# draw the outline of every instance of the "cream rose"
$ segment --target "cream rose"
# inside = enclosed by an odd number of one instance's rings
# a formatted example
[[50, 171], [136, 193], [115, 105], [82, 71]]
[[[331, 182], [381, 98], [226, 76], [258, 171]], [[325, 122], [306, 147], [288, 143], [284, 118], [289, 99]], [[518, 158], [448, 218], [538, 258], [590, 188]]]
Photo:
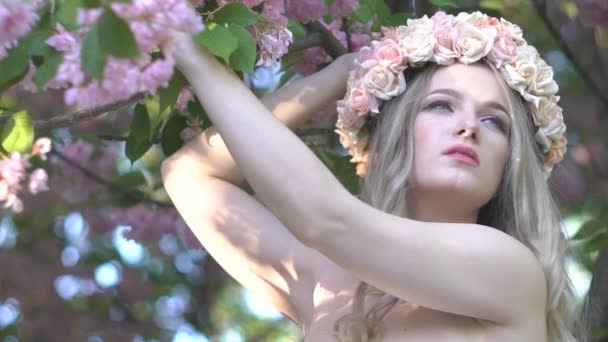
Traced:
[[433, 54], [436, 41], [433, 32], [434, 22], [426, 16], [422, 18], [413, 20], [408, 18], [408, 27], [399, 27], [398, 34], [400, 39], [399, 44], [403, 54], [407, 58], [408, 62], [413, 64], [430, 60]]
[[339, 111], [338, 120], [337, 118], [336, 126], [343, 129], [352, 130], [357, 130], [361, 128], [365, 123], [365, 117], [358, 115], [358, 113], [346, 110], [341, 113]]
[[459, 35], [456, 46], [460, 51], [461, 56], [457, 60], [464, 64], [470, 64], [475, 62], [486, 56], [489, 53], [493, 46], [496, 31], [491, 29], [481, 29], [465, 21], [456, 23], [455, 27]]
[[365, 89], [372, 94], [380, 99], [387, 100], [402, 93], [405, 89], [405, 80], [402, 72], [396, 74], [384, 67], [377, 65], [368, 71], [363, 78], [363, 84]]
[[526, 89], [533, 81], [536, 77], [539, 56], [537, 51], [534, 47], [527, 45], [523, 45], [518, 48], [516, 57], [512, 62], [504, 65], [500, 70], [503, 77], [509, 86], [513, 89], [517, 91], [523, 96], [525, 97]]
[[535, 125], [538, 127], [545, 126], [555, 119], [558, 115], [562, 115], [562, 109], [557, 103], [560, 97], [556, 96], [549, 97], [551, 98], [544, 97], [540, 100], [538, 108], [532, 111], [533, 120]]
[[539, 58], [537, 66], [537, 71], [535, 77], [532, 81], [528, 89], [529, 92], [536, 95], [548, 96], [556, 94], [558, 92], [559, 88], [557, 84], [553, 78], [554, 74], [552, 67], [548, 65], [545, 61]]
[[499, 31], [502, 31], [507, 33], [519, 47], [520, 46], [527, 44], [523, 37], [523, 33], [520, 27], [519, 26], [508, 21], [503, 18], [501, 18], [499, 27]]

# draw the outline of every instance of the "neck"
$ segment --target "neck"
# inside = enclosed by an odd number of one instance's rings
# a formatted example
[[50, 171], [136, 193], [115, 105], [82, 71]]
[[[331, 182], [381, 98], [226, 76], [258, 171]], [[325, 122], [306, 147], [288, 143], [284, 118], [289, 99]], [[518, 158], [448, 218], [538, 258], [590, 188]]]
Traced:
[[414, 220], [427, 222], [460, 223], [476, 223], [479, 211], [479, 208], [469, 205], [464, 201], [456, 199], [450, 196], [441, 195], [435, 196], [425, 196], [421, 194], [416, 194], [408, 197], [407, 204], [407, 217]]

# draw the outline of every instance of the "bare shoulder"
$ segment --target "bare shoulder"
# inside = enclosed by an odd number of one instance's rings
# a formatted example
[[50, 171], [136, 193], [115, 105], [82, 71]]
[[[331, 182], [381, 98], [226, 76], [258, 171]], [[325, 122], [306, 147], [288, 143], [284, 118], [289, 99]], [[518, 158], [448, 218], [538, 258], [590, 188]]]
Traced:
[[[372, 207], [358, 199], [352, 197], [343, 201], [329, 201], [337, 205], [327, 233], [318, 242], [317, 250], [360, 279], [396, 297], [431, 309], [489, 321], [504, 325], [517, 326], [524, 316], [534, 313], [543, 313], [546, 301], [546, 282], [543, 270], [534, 253], [517, 239], [494, 228], [477, 224], [423, 222], [392, 215]], [[360, 253], [363, 246], [374, 253]]]

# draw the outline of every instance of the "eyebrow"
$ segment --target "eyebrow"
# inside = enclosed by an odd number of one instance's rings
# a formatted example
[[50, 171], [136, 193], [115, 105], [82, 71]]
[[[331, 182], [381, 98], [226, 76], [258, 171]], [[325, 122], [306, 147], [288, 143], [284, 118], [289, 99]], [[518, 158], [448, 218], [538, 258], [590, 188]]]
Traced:
[[[461, 101], [464, 97], [464, 95], [460, 92], [453, 89], [447, 89], [443, 88], [441, 89], [437, 89], [430, 92], [425, 96], [427, 97], [433, 94], [444, 94], [455, 98]], [[509, 111], [500, 103], [495, 101], [490, 101], [484, 104], [486, 107], [495, 109], [503, 111], [505, 114], [509, 115]]]

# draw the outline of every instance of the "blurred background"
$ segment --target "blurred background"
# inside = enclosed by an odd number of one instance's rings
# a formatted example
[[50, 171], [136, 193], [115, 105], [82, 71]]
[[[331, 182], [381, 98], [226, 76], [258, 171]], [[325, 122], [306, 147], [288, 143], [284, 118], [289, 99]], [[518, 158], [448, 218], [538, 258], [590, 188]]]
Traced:
[[[52, 136], [58, 152], [52, 155], [48, 166], [50, 191], [24, 199], [24, 213], [0, 212], [0, 341], [134, 341], [299, 341], [302, 337], [296, 326], [246, 291], [226, 275], [189, 232], [163, 191], [158, 167], [164, 157], [161, 148], [155, 145], [133, 166], [125, 155], [125, 142], [132, 116], [129, 106], [123, 106], [90, 120], [65, 127], [41, 129], [37, 134]], [[568, 153], [554, 171], [550, 181], [563, 216], [563, 229], [570, 239], [572, 251], [579, 257], [568, 261], [568, 269], [576, 287], [580, 309], [591, 303], [595, 307], [591, 321], [596, 341], [608, 341], [608, 312], [608, 128], [608, 0], [422, 0], [402, 1], [361, 0], [359, 7], [351, 16], [364, 16], [382, 10], [384, 18], [400, 12], [395, 18], [431, 14], [438, 8], [451, 12], [479, 10], [495, 16], [502, 16], [522, 27], [525, 37], [554, 69], [568, 131]], [[292, 80], [324, 67], [334, 55], [326, 42], [304, 43], [309, 31], [300, 33], [281, 66], [274, 68], [258, 67], [254, 78], [246, 77], [246, 81], [259, 96]], [[336, 111], [330, 108], [316, 116], [312, 123], [298, 133], [354, 192], [352, 167], [326, 153], [337, 148], [336, 138], [329, 128]], [[42, 94], [20, 94], [2, 97], [2, 105], [27, 108], [36, 121], [43, 122], [54, 116], [71, 113], [76, 109], [64, 107], [62, 92], [49, 92]], [[338, 22], [325, 16], [323, 26], [339, 40], [350, 39], [347, 49], [366, 41], [378, 25], [362, 27], [346, 20]]]

